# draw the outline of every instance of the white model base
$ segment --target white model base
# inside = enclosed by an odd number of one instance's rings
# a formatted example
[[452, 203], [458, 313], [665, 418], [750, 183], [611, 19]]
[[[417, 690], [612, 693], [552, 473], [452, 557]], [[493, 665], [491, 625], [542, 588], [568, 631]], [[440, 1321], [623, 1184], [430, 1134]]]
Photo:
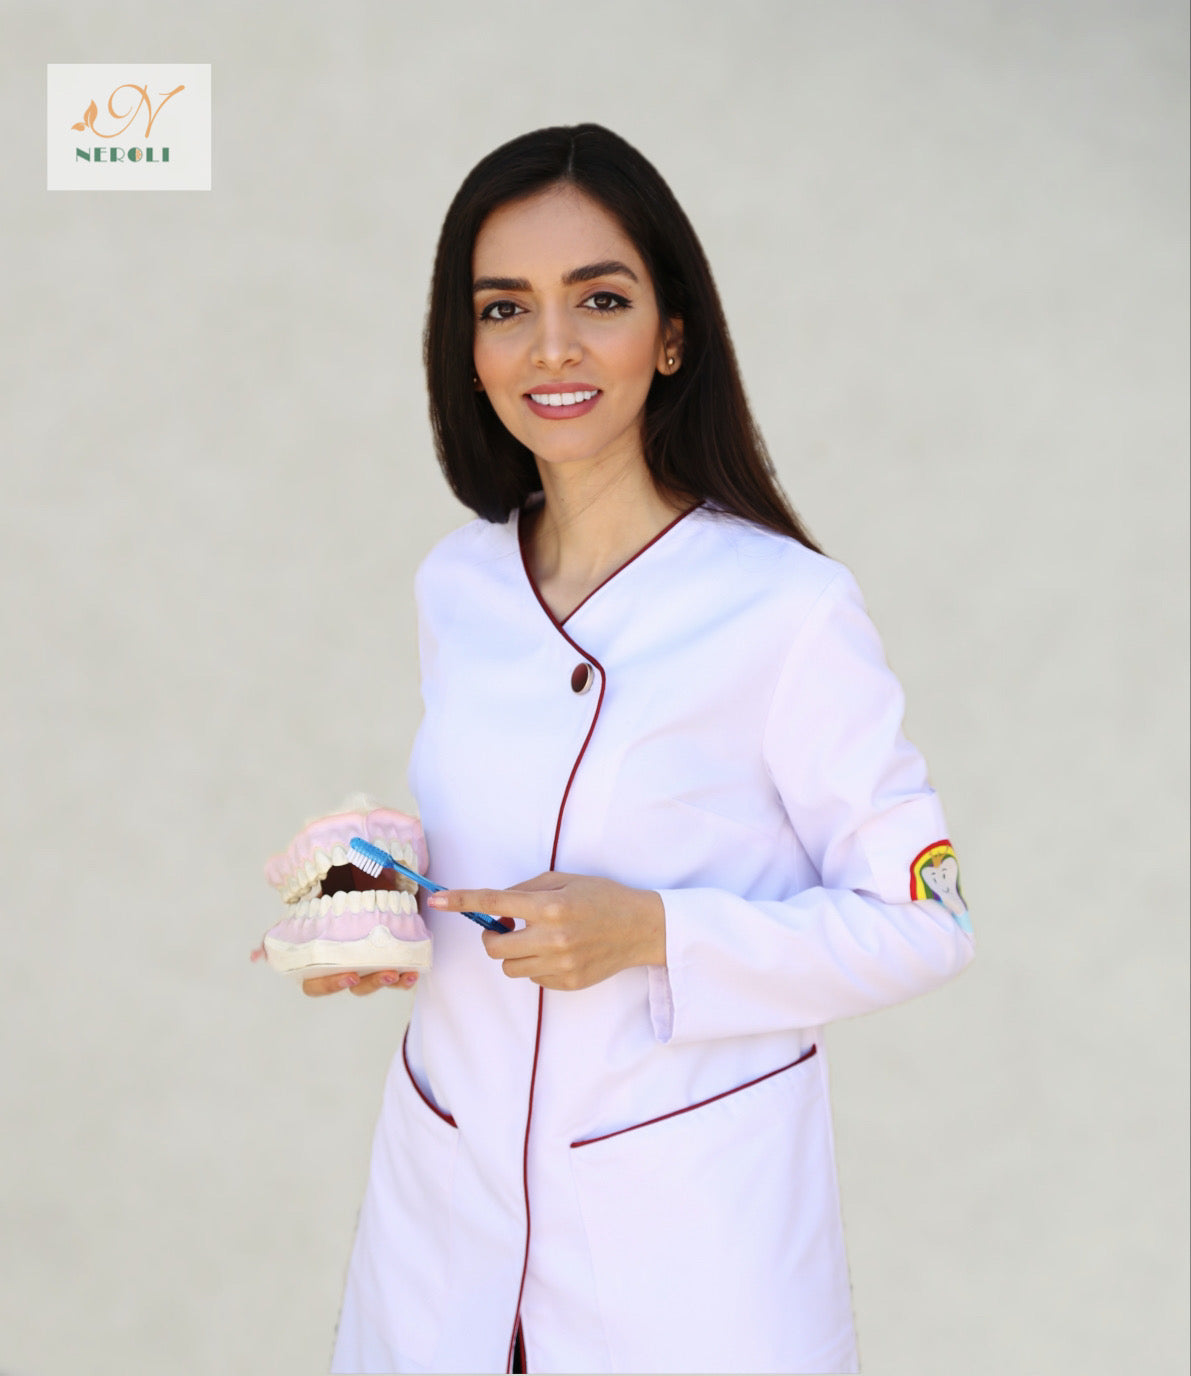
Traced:
[[269, 964], [277, 971], [302, 980], [347, 971], [366, 973], [388, 969], [406, 971], [428, 969], [431, 964], [431, 943], [429, 939], [418, 941], [399, 940], [384, 926], [378, 924], [366, 937], [352, 941], [317, 939], [301, 943], [288, 943], [266, 935], [264, 945]]

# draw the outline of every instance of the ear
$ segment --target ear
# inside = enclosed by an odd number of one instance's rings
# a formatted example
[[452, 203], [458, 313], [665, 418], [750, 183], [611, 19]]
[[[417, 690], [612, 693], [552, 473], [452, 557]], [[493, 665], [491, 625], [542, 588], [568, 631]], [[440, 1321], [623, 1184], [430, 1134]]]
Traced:
[[675, 317], [667, 321], [656, 364], [657, 371], [667, 376], [677, 372], [682, 363], [683, 331], [683, 322], [681, 318]]

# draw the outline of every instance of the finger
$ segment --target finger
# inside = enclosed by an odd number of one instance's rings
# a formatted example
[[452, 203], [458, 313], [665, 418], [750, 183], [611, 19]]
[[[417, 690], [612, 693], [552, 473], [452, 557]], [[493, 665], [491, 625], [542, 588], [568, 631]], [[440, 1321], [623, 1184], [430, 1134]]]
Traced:
[[360, 977], [353, 973], [343, 973], [311, 978], [303, 981], [303, 990], [309, 997], [320, 997], [340, 991], [353, 986], [359, 982]]
[[507, 958], [502, 961], [502, 970], [505, 976], [512, 978], [533, 978], [535, 974], [541, 973], [541, 963], [535, 956], [526, 958]]
[[435, 909], [455, 911], [476, 911], [495, 916], [526, 920], [534, 914], [538, 902], [534, 895], [510, 890], [479, 889], [475, 890], [447, 890], [431, 895], [427, 900], [428, 906]]
[[411, 988], [417, 979], [417, 973], [412, 971], [400, 972], [396, 970], [376, 971], [362, 977], [358, 985], [352, 987], [351, 992], [355, 995], [368, 995], [381, 988], [390, 987]]
[[494, 959], [505, 959], [518, 954], [526, 954], [524, 948], [528, 945], [537, 945], [532, 930], [529, 926], [504, 933], [497, 933], [486, 929], [481, 936], [487, 954]]
[[[356, 996], [365, 996], [375, 993], [378, 988], [382, 987], [382, 977], [390, 973], [390, 972], [373, 972], [361, 977], [357, 983], [351, 987], [350, 992]], [[395, 976], [397, 972], [391, 972]]]

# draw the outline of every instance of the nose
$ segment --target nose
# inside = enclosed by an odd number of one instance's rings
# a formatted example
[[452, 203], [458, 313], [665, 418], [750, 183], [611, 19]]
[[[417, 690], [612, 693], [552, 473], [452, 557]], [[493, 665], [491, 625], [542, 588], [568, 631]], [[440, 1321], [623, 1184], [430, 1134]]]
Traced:
[[577, 362], [582, 355], [582, 347], [577, 337], [576, 321], [564, 305], [544, 304], [538, 312], [535, 331], [532, 343], [533, 363], [553, 372], [560, 372], [565, 365]]

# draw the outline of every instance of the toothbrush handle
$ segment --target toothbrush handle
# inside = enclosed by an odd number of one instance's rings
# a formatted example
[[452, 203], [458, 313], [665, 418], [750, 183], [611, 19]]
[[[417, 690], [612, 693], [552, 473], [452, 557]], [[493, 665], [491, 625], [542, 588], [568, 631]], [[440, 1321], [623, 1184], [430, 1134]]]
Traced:
[[[491, 931], [502, 933], [512, 930], [513, 924], [507, 920], [494, 918], [486, 914], [464, 910], [461, 914]], [[432, 881], [394, 860], [390, 863], [394, 869], [429, 892], [441, 892], [446, 887]]]
[[510, 920], [495, 918], [489, 915], [465, 910], [461, 910], [464, 916], [476, 922], [492, 932], [504, 933], [513, 930], [513, 924]]

